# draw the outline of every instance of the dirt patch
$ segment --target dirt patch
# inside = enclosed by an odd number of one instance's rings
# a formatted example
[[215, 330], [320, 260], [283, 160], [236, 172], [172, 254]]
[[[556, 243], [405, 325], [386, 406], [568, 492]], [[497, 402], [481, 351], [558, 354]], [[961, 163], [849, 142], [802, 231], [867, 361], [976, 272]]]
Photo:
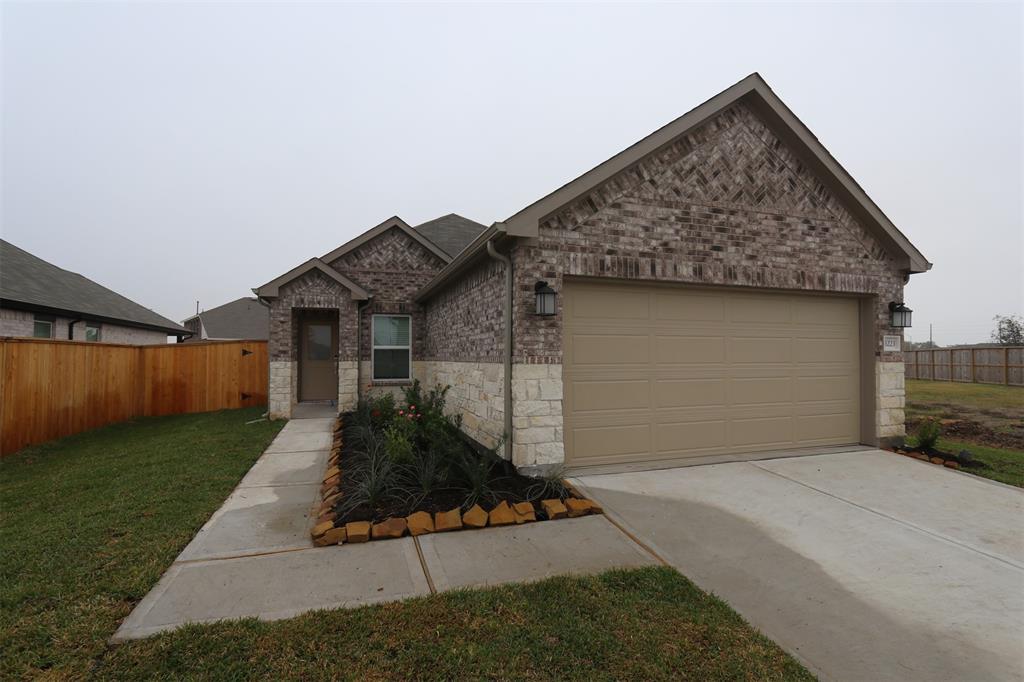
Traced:
[[[979, 422], [969, 419], [942, 419], [941, 424], [943, 436], [955, 440], [959, 440], [994, 447], [1015, 450], [1024, 450], [1024, 426], [1016, 425], [1011, 431], [999, 431]], [[907, 420], [907, 430], [909, 434], [914, 434], [923, 419], [919, 418], [912, 418]]]

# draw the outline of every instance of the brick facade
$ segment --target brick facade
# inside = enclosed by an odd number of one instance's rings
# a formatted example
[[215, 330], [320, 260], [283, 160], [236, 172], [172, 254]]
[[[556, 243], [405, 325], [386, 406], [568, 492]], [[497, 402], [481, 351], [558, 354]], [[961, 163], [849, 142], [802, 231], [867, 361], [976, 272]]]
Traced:
[[318, 270], [312, 270], [281, 286], [279, 295], [271, 300], [269, 345], [270, 365], [270, 412], [273, 417], [288, 417], [298, 398], [299, 324], [304, 311], [329, 311], [338, 313], [338, 410], [352, 409], [370, 381], [369, 362], [371, 358], [371, 319], [373, 314], [384, 313], [409, 314], [412, 319], [412, 352], [414, 364], [422, 358], [426, 340], [424, 309], [413, 301], [413, 297], [446, 263], [397, 227], [393, 228], [335, 259], [328, 265], [366, 290], [373, 297], [362, 307], [362, 330], [356, 331], [360, 303], [353, 299], [349, 289]]

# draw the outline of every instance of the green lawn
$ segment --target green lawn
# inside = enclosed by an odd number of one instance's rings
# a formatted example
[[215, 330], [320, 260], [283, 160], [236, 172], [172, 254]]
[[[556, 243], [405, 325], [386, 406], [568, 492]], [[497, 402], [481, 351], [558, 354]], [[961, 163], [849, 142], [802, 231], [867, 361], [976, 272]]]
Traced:
[[962, 470], [973, 474], [1019, 487], [1024, 487], [1024, 452], [990, 447], [967, 442], [951, 440], [944, 438], [940, 438], [937, 449], [956, 454], [966, 449], [970, 451], [975, 459], [986, 464], [986, 468], [970, 468]]
[[[1016, 445], [1024, 440], [1024, 388], [1000, 385], [914, 380], [907, 380], [906, 385], [906, 413], [909, 424], [925, 418], [967, 420], [981, 427], [973, 438], [946, 435], [939, 440], [938, 448], [955, 454], [965, 449], [970, 451], [977, 460], [987, 464], [984, 468], [963, 469], [970, 473], [1024, 488], [1024, 448]], [[910, 426], [908, 443], [915, 443], [913, 430]], [[1009, 443], [1011, 447], [1003, 447], [1002, 443]]]
[[250, 620], [191, 627], [139, 641], [108, 647], [106, 640], [225, 497], [278, 430], [281, 424], [244, 424], [260, 410], [149, 419], [106, 428], [32, 448], [3, 460], [0, 470], [0, 590], [0, 678], [201, 679], [579, 679], [810, 680], [811, 675], [773, 643], [757, 633], [721, 601], [701, 591], [668, 567], [615, 572], [587, 578], [557, 578], [534, 584], [441, 594], [400, 603], [314, 613], [270, 624]]

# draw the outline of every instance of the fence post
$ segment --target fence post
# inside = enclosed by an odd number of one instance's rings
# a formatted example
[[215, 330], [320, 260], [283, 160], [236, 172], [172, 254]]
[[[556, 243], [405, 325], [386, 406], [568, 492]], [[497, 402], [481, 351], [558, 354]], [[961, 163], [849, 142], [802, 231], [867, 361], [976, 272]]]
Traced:
[[976, 361], [975, 359], [976, 349], [972, 348], [970, 351], [971, 368], [970, 379], [971, 384], [976, 382]]
[[1004, 348], [1004, 384], [1007, 385], [1009, 384], [1009, 367], [1008, 358], [1009, 348]]

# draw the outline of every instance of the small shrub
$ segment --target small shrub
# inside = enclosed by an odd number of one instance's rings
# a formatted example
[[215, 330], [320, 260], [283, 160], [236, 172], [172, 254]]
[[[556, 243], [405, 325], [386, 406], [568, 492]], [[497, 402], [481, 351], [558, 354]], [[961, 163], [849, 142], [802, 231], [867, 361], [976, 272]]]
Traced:
[[429, 495], [443, 487], [445, 482], [446, 472], [442, 466], [441, 459], [435, 451], [426, 451], [415, 458], [403, 468], [401, 474], [407, 485], [403, 486], [403, 491], [413, 508]]
[[552, 499], [554, 498], [563, 499], [569, 496], [569, 492], [564, 480], [566, 469], [562, 464], [551, 469], [543, 476], [535, 477], [535, 482], [526, 489], [527, 501], [533, 501], [541, 499]]
[[480, 502], [489, 503], [496, 503], [504, 491], [498, 489], [495, 485], [499, 479], [495, 472], [500, 470], [500, 460], [493, 451], [481, 453], [477, 453], [465, 448], [454, 459], [452, 466], [453, 485], [459, 490], [465, 493], [466, 497], [463, 503], [463, 509], [467, 509]]
[[927, 419], [920, 424], [916, 432], [916, 438], [918, 447], [922, 450], [929, 450], [934, 448], [941, 434], [941, 428], [938, 422], [933, 419]]
[[415, 416], [400, 410], [398, 417], [394, 419], [383, 429], [383, 440], [385, 452], [395, 464], [407, 464], [413, 461], [414, 455], [414, 444], [413, 440], [417, 427], [415, 421]]
[[342, 516], [361, 506], [367, 506], [374, 509], [379, 507], [385, 502], [399, 497], [401, 492], [399, 484], [398, 471], [382, 445], [376, 443], [358, 463], [349, 466], [347, 475], [351, 477], [353, 483], [343, 496], [338, 508]]

